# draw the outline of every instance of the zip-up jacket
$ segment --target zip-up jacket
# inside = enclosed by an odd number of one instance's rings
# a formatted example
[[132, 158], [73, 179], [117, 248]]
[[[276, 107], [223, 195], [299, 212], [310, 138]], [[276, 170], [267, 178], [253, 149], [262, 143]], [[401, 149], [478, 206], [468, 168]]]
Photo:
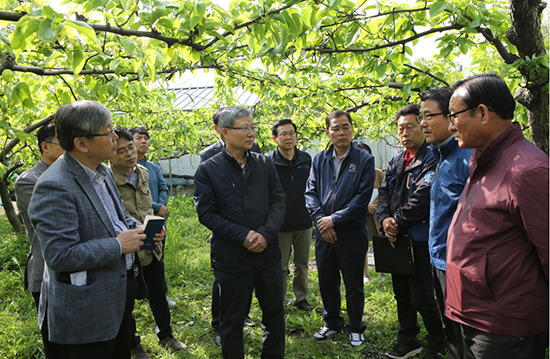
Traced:
[[[222, 152], [201, 163], [195, 173], [194, 182], [195, 193], [194, 200], [200, 222], [212, 231], [211, 250], [211, 264], [214, 269], [230, 273], [246, 273], [253, 269], [262, 270], [282, 260], [278, 242], [278, 233], [285, 214], [285, 196], [274, 166], [271, 160], [262, 155], [249, 151], [244, 170], [240, 164], [224, 150]], [[268, 243], [267, 247], [260, 253], [250, 252], [242, 245], [250, 229], [261, 233]]]
[[351, 143], [350, 153], [345, 158], [336, 177], [333, 164], [333, 146], [326, 150], [319, 153], [314, 157], [310, 174], [307, 184], [305, 196], [306, 206], [315, 225], [320, 218], [330, 215], [334, 224], [335, 231], [344, 230], [365, 225], [367, 209], [372, 194], [375, 177], [374, 162], [374, 157], [362, 150], [356, 150]]
[[[149, 186], [149, 174], [146, 168], [140, 164], [136, 164], [136, 171], [138, 175], [137, 189], [132, 184], [114, 164], [110, 161], [109, 167], [113, 173], [117, 187], [122, 198], [125, 209], [132, 217], [142, 223], [147, 215], [153, 215], [152, 201], [151, 192]], [[147, 266], [153, 261], [153, 256], [160, 261], [162, 257], [162, 243], [159, 243], [154, 250], [139, 250], [138, 253], [142, 266]]]
[[482, 151], [475, 149], [470, 160], [470, 175], [449, 229], [446, 278], [446, 316], [452, 320], [488, 333], [512, 336], [529, 336], [549, 332], [549, 229], [548, 225], [549, 211], [549, 160], [547, 155], [524, 137], [520, 125], [515, 123], [492, 141]]
[[406, 151], [401, 152], [390, 161], [386, 174], [385, 185], [379, 188], [379, 197], [378, 208], [375, 214], [381, 224], [387, 217], [394, 217], [400, 229], [400, 234], [407, 234], [416, 242], [427, 242], [429, 233], [430, 188], [435, 174], [436, 160], [432, 152], [427, 150], [427, 144], [425, 140], [405, 170], [404, 167], [404, 158]]
[[307, 153], [296, 148], [297, 158], [293, 169], [291, 169], [287, 162], [282, 158], [277, 148], [265, 155], [273, 161], [283, 188], [285, 192], [286, 202], [286, 212], [284, 220], [280, 230], [282, 232], [296, 231], [311, 228], [312, 224], [311, 218], [305, 205], [305, 193], [307, 180], [311, 169], [311, 156]]
[[429, 249], [431, 261], [434, 266], [442, 271], [446, 270], [446, 263], [447, 233], [457, 206], [459, 200], [469, 175], [469, 160], [472, 153], [472, 149], [464, 149], [459, 147], [453, 135], [440, 146], [432, 144], [427, 147], [434, 153], [437, 163], [434, 180], [432, 184], [430, 196], [430, 218]]

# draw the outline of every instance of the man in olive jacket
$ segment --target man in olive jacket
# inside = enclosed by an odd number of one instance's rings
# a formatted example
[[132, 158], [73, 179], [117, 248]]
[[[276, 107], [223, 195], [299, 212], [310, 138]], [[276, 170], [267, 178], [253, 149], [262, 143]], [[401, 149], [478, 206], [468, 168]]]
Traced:
[[[136, 150], [131, 132], [117, 125], [115, 132], [118, 136], [116, 155], [110, 159], [110, 167], [114, 175], [117, 187], [123, 199], [125, 209], [129, 212], [131, 216], [142, 223], [147, 215], [153, 215], [152, 198], [149, 186], [149, 175], [147, 170], [144, 166], [137, 164], [137, 157]], [[163, 284], [164, 280], [164, 263], [162, 259], [162, 242], [153, 250], [141, 250], [137, 252], [143, 267], [145, 281], [149, 290], [147, 298], [159, 330], [157, 334], [161, 345], [177, 350], [182, 350], [187, 346], [173, 337], [170, 322], [170, 313]], [[140, 344], [140, 337], [136, 330], [132, 343], [132, 357], [142, 359], [149, 358]]]

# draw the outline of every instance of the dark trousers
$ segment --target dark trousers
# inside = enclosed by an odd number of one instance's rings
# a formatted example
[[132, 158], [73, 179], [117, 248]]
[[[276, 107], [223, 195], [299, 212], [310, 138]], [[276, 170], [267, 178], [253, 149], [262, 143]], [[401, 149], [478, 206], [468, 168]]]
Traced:
[[260, 358], [284, 358], [285, 338], [285, 322], [283, 309], [282, 278], [281, 262], [279, 261], [273, 265], [263, 270], [253, 269], [246, 273], [230, 273], [213, 270], [220, 286], [220, 331], [223, 359], [234, 358], [240, 359], [244, 358], [243, 334], [243, 323], [249, 309], [253, 289], [255, 291], [262, 313], [263, 344]]
[[[60, 345], [55, 343], [51, 343], [49, 340], [47, 320], [47, 317], [45, 317], [42, 328], [40, 328], [42, 340], [43, 341], [44, 351], [46, 358], [56, 358], [60, 357]], [[40, 292], [31, 292], [37, 309], [38, 310], [40, 299]]]
[[349, 333], [363, 333], [367, 327], [362, 320], [364, 305], [363, 271], [368, 245], [368, 235], [366, 225], [346, 231], [337, 231], [337, 241], [331, 244], [326, 242], [319, 231], [315, 229], [315, 253], [318, 271], [319, 286], [323, 304], [323, 316], [327, 327], [334, 330], [341, 330], [346, 322], [341, 315], [340, 272], [346, 289], [346, 300], [349, 322], [346, 326]]
[[489, 333], [461, 324], [454, 322], [461, 328], [464, 351], [464, 359], [543, 359], [549, 342], [548, 332], [535, 335], [522, 337], [516, 336], [501, 335]]
[[460, 330], [456, 331], [457, 328], [449, 318], [445, 316], [445, 294], [446, 272], [432, 266], [432, 271], [434, 282], [434, 286], [436, 295], [436, 299], [441, 319], [442, 319], [444, 331], [446, 336], [446, 343], [449, 359], [463, 359], [463, 350]]
[[[215, 331], [219, 332], [220, 326], [220, 289], [219, 284], [216, 278], [214, 278], [212, 289], [212, 301], [211, 305], [212, 315], [212, 319], [211, 323], [212, 327]], [[247, 311], [246, 312], [246, 316], [249, 316], [252, 294], [251, 294]]]
[[131, 344], [133, 332], [132, 313], [134, 305], [134, 301], [138, 288], [137, 279], [131, 278], [134, 272], [129, 270], [127, 284], [126, 303], [123, 317], [118, 334], [114, 339], [108, 341], [85, 344], [70, 345], [68, 344], [59, 344], [61, 355], [46, 358], [50, 359], [95, 359], [99, 358], [124, 359], [131, 359]]
[[427, 242], [413, 242], [413, 249], [416, 271], [416, 275], [400, 275], [392, 274], [393, 289], [397, 303], [398, 317], [400, 327], [398, 333], [398, 343], [406, 344], [412, 342], [418, 335], [420, 331], [417, 319], [417, 311], [421, 314], [423, 321], [428, 332], [427, 340], [430, 348], [445, 348], [445, 336], [442, 323], [434, 295], [434, 288]]
[[[155, 321], [159, 329], [159, 333], [157, 335], [160, 340], [172, 335], [171, 318], [169, 307], [166, 298], [166, 291], [164, 285], [164, 263], [162, 259], [159, 261], [154, 257], [150, 264], [142, 267], [145, 282], [148, 288], [148, 294], [147, 298]], [[132, 342], [132, 348], [136, 348], [140, 343], [140, 337], [137, 332], [135, 319], [132, 317], [134, 329], [134, 334]]]

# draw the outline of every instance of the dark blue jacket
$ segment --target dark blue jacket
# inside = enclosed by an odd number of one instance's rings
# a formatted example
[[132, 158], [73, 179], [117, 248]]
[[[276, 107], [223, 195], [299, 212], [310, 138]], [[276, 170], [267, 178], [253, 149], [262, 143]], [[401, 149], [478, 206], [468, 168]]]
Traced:
[[427, 242], [429, 234], [430, 191], [435, 173], [436, 160], [432, 152], [428, 150], [425, 140], [408, 166], [404, 171], [404, 158], [406, 151], [401, 152], [390, 161], [386, 174], [385, 185], [379, 188], [379, 195], [378, 208], [375, 214], [381, 224], [387, 217], [394, 217], [400, 229], [400, 234], [407, 234], [416, 242]]
[[284, 221], [280, 231], [283, 232], [295, 231], [307, 229], [312, 227], [312, 222], [306, 207], [305, 206], [305, 192], [307, 180], [309, 176], [311, 165], [311, 156], [307, 153], [294, 148], [297, 153], [297, 158], [293, 169], [290, 168], [288, 164], [282, 157], [277, 147], [275, 150], [265, 155], [272, 160], [275, 166], [283, 188], [285, 192], [286, 202], [286, 212]]
[[316, 223], [322, 217], [331, 215], [335, 230], [345, 230], [360, 226], [365, 224], [368, 204], [372, 194], [375, 178], [374, 157], [362, 150], [354, 148], [352, 143], [350, 153], [343, 161], [337, 181], [335, 175], [333, 163], [333, 145], [328, 149], [317, 154], [314, 158], [305, 193], [306, 205], [312, 219]]
[[[214, 269], [230, 273], [246, 273], [253, 269], [262, 270], [279, 262], [281, 258], [278, 242], [278, 233], [285, 215], [285, 196], [274, 166], [271, 160], [262, 155], [249, 151], [246, 168], [242, 170], [239, 163], [224, 150], [220, 153], [201, 163], [196, 171], [194, 179], [195, 194], [194, 200], [200, 222], [212, 231], [211, 252], [211, 264]], [[242, 245], [250, 229], [262, 233], [269, 245], [260, 253], [250, 252]]]
[[469, 160], [473, 150], [460, 148], [453, 135], [440, 146], [432, 144], [429, 147], [438, 162], [434, 180], [431, 189], [429, 248], [432, 265], [441, 270], [446, 270], [446, 258], [447, 236], [448, 230], [455, 212], [466, 182], [469, 177]]

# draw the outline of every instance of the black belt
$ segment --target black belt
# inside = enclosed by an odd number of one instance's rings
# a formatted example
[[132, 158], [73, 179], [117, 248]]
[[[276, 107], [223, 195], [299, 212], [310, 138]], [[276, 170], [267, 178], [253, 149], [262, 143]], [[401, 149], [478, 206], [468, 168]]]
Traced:
[[139, 268], [134, 262], [134, 264], [132, 268], [133, 269], [127, 270], [127, 276], [129, 279], [133, 279], [138, 277], [139, 273]]

